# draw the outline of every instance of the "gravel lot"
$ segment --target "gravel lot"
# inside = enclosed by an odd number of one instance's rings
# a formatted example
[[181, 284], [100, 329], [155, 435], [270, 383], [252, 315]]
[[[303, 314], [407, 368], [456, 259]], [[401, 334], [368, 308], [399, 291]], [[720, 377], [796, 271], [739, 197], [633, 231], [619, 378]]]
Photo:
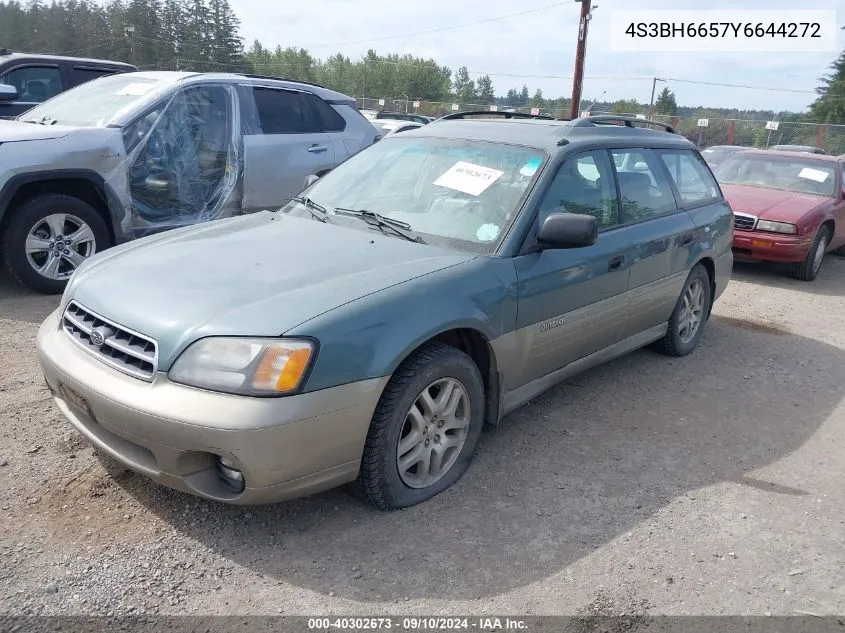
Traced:
[[474, 464], [459, 484], [430, 502], [398, 513], [376, 513], [341, 490], [276, 506], [241, 508], [213, 504], [156, 486], [140, 476], [117, 472], [114, 478], [53, 407], [37, 367], [33, 341], [37, 327], [59, 299], [26, 293], [7, 280], [0, 281], [0, 511], [0, 613], [11, 614], [384, 614], [773, 614], [845, 614], [845, 327], [845, 259], [830, 256], [815, 284], [795, 282], [774, 267], [738, 266], [697, 351], [690, 357], [672, 360], [644, 350], [573, 379], [509, 416], [498, 429], [484, 435]]

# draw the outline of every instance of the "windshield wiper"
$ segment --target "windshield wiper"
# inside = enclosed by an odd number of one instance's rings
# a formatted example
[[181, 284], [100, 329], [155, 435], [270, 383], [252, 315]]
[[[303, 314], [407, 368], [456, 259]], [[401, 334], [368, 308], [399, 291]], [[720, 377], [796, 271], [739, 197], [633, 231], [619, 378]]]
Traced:
[[324, 223], [328, 223], [328, 212], [326, 208], [310, 199], [309, 197], [296, 196], [291, 200], [298, 203], [305, 207], [312, 215], [316, 219]]
[[44, 125], [55, 125], [58, 121], [48, 115], [44, 115], [41, 119], [27, 119], [22, 122]]
[[359, 210], [336, 207], [334, 213], [340, 215], [346, 215], [359, 218], [371, 225], [383, 231], [389, 229], [406, 240], [422, 244], [426, 244], [422, 237], [408, 232], [412, 230], [410, 224], [402, 221], [390, 218], [369, 210]]

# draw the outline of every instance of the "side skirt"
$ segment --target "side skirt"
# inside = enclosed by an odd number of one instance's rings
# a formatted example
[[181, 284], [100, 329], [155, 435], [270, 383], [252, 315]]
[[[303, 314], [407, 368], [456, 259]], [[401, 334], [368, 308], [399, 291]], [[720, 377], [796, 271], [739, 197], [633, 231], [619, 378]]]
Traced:
[[666, 334], [668, 327], [668, 322], [639, 333], [578, 360], [505, 394], [502, 400], [502, 416], [514, 410], [545, 391], [572, 376], [641, 348], [661, 338]]

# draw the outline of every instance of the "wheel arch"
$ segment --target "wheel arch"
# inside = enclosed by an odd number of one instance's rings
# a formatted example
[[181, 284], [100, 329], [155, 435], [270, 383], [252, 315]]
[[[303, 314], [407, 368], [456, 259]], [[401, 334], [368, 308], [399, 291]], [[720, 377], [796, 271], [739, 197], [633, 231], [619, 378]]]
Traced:
[[451, 346], [467, 354], [479, 368], [485, 392], [485, 423], [496, 426], [499, 422], [500, 412], [501, 381], [495, 353], [490, 341], [490, 337], [479, 328], [463, 324], [449, 327], [429, 336], [421, 341], [417, 341], [403, 351], [394, 364], [392, 372], [426, 345], [435, 342]]
[[30, 174], [20, 174], [9, 179], [0, 192], [0, 236], [6, 229], [16, 207], [35, 196], [46, 194], [62, 194], [77, 198], [90, 205], [101, 215], [108, 228], [112, 244], [116, 243], [118, 237], [109, 204], [109, 188], [102, 176], [93, 170], [54, 170]]
[[696, 262], [696, 265], [701, 264], [705, 269], [708, 275], [711, 294], [711, 299], [707, 317], [709, 319], [712, 309], [714, 301], [713, 300], [716, 294], [716, 277], [715, 262], [713, 258], [709, 256], [704, 256]]

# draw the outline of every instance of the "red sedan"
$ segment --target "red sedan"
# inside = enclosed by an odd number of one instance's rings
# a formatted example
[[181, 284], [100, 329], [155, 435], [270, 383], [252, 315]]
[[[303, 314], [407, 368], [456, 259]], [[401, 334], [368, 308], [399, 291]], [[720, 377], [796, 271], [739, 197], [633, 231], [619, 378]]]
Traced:
[[718, 167], [715, 174], [734, 213], [733, 253], [736, 261], [766, 261], [791, 263], [794, 278], [806, 281], [813, 281], [817, 276], [826, 253], [832, 251], [845, 255], [845, 184], [843, 180], [844, 160], [839, 157], [766, 150], [751, 150], [734, 154]]

